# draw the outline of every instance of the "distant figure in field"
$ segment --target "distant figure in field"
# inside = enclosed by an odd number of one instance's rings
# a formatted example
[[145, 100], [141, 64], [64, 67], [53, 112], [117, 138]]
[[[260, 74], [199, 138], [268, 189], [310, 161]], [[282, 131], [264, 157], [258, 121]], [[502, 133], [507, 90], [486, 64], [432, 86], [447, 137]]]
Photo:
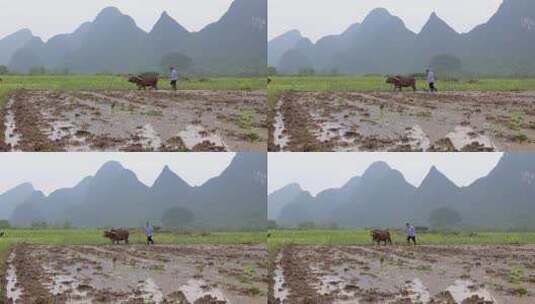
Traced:
[[145, 234], [147, 239], [147, 241], [146, 239], [147, 245], [154, 245], [153, 236], [153, 232], [154, 230], [150, 222], [146, 222], [146, 224], [143, 228]]
[[376, 230], [378, 229], [370, 231], [370, 235], [371, 235], [373, 241], [377, 243], [377, 245], [380, 245], [380, 242], [384, 242], [385, 246], [388, 244], [392, 245], [391, 235], [389, 231], [387, 230]]
[[431, 69], [427, 69], [426, 72], [426, 80], [428, 84], [429, 88], [430, 93], [437, 92], [437, 90], [435, 86], [435, 77], [434, 73]]
[[387, 78], [386, 83], [391, 84], [394, 86], [394, 91], [398, 88], [400, 92], [402, 91], [404, 87], [411, 87], [415, 92], [416, 90], [416, 79], [417, 78], [398, 75], [394, 76], [391, 76]]
[[410, 246], [411, 239], [413, 243], [415, 245], [417, 245], [416, 238], [416, 230], [414, 226], [413, 226], [409, 223], [406, 224], [407, 230], [407, 242]]
[[170, 80], [170, 84], [174, 91], [178, 90], [177, 89], [177, 85], [178, 75], [176, 69], [176, 68], [171, 66], [170, 69], [170, 77], [169, 75]]

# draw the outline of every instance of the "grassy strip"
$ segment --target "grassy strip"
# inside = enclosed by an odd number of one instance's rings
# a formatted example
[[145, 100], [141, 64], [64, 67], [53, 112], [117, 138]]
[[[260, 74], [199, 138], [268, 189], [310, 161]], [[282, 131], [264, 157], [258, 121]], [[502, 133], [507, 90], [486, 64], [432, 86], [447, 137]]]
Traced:
[[[138, 90], [134, 84], [130, 83], [124, 78], [119, 76], [99, 75], [85, 75], [51, 76], [47, 75], [45, 76], [2, 76], [3, 81], [0, 84], [0, 108], [5, 100], [5, 97], [10, 91], [18, 89], [39, 90], [60, 90], [64, 91], [75, 90]], [[212, 90], [216, 91], [223, 90], [266, 90], [266, 81], [262, 78], [231, 78], [217, 77], [219, 78], [183, 80], [178, 81], [178, 90]], [[171, 90], [169, 82], [165, 79], [159, 80], [159, 88], [165, 90]]]
[[[392, 86], [386, 83], [384, 77], [376, 76], [346, 76], [316, 77], [282, 76], [280, 77], [273, 77], [271, 83], [268, 88], [268, 93], [277, 95], [281, 92], [295, 91], [300, 92], [373, 92], [377, 91], [390, 92], [393, 90]], [[497, 92], [520, 91], [526, 91], [535, 90], [535, 79], [492, 79], [480, 79], [476, 81], [444, 81], [438, 80], [436, 85], [440, 91], [486, 91]], [[417, 85], [418, 90], [421, 91], [428, 89], [424, 80], [418, 80]], [[406, 92], [412, 90], [405, 88]]]
[[[368, 230], [271, 230], [268, 242], [268, 247], [271, 251], [276, 250], [287, 245], [313, 245], [336, 246], [359, 245], [373, 245]], [[419, 233], [417, 237], [420, 244], [430, 245], [516, 245], [535, 244], [535, 232], [524, 233], [484, 232], [471, 233], [467, 232], [459, 233]], [[397, 232], [392, 232], [393, 241], [395, 245], [406, 245], [405, 234]]]

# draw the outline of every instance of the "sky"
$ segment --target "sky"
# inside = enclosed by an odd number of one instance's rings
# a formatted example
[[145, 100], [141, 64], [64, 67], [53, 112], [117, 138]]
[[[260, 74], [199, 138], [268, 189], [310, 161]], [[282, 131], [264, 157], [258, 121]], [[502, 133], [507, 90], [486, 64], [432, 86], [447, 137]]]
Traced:
[[390, 13], [401, 18], [409, 29], [415, 32], [419, 32], [433, 11], [434, 11], [453, 28], [459, 32], [467, 32], [477, 25], [486, 22], [497, 10], [503, 0], [361, 0], [328, 0], [321, 1], [299, 0], [268, 0], [269, 22], [269, 40], [290, 30], [299, 29], [304, 36], [316, 41], [323, 36], [341, 33], [352, 24], [362, 22], [368, 13], [375, 8], [382, 7], [388, 9]]
[[29, 28], [35, 35], [47, 40], [56, 34], [73, 32], [82, 22], [92, 21], [103, 8], [110, 6], [114, 6], [120, 9], [122, 13], [131, 16], [142, 29], [149, 32], [164, 10], [179, 23], [191, 31], [198, 31], [210, 23], [217, 21], [229, 8], [233, 0], [112, 0], [91, 0], [87, 1], [77, 0], [48, 0], [44, 1], [32, 0], [0, 0], [0, 38], [24, 28]]
[[310, 192], [314, 195], [326, 189], [340, 187], [353, 177], [362, 175], [371, 164], [377, 161], [385, 161], [393, 168], [400, 171], [408, 182], [415, 186], [419, 186], [433, 165], [459, 186], [467, 186], [479, 178], [487, 175], [495, 166], [501, 157], [503, 153], [312, 153], [270, 153], [268, 157], [268, 192], [271, 193], [291, 183], [298, 183], [305, 190]]
[[0, 194], [24, 182], [31, 182], [36, 189], [48, 194], [59, 188], [70, 187], [75, 185], [87, 176], [94, 175], [105, 162], [113, 160], [118, 161], [126, 168], [132, 170], [137, 176], [139, 180], [150, 187], [166, 165], [192, 186], [200, 185], [209, 179], [219, 175], [230, 163], [235, 154], [231, 153], [111, 153], [99, 152], [97, 153], [0, 153]]

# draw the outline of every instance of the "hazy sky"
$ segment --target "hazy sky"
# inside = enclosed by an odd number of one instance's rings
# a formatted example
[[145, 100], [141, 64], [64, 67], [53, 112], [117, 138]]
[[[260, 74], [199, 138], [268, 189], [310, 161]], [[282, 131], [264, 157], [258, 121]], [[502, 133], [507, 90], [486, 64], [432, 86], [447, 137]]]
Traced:
[[381, 7], [388, 9], [390, 13], [401, 18], [412, 31], [419, 32], [433, 11], [434, 11], [453, 28], [460, 32], [467, 32], [475, 26], [485, 22], [496, 12], [503, 0], [327, 0], [320, 1], [302, 0], [268, 0], [269, 12], [269, 38], [271, 39], [289, 30], [296, 29], [300, 30], [303, 35], [315, 41], [326, 35], [342, 33], [348, 26], [357, 22], [362, 22], [366, 15], [374, 8]]
[[52, 36], [61, 33], [68, 33], [74, 31], [81, 23], [93, 20], [100, 10], [108, 6], [114, 6], [120, 9], [123, 14], [130, 15], [142, 29], [149, 31], [156, 22], [163, 11], [167, 11], [169, 15], [176, 20], [190, 31], [198, 31], [208, 24], [217, 21], [229, 8], [233, 0], [112, 0], [90, 0], [86, 1], [80, 0], [15, 0], [0, 0], [0, 38], [23, 28], [30, 28], [34, 34], [46, 40]]
[[314, 195], [326, 189], [340, 187], [354, 176], [361, 176], [368, 167], [375, 161], [385, 161], [393, 168], [401, 171], [407, 181], [415, 186], [419, 186], [433, 165], [459, 186], [467, 186], [480, 177], [486, 176], [495, 166], [502, 155], [501, 153], [313, 153], [270, 153], [268, 164], [268, 188], [269, 194], [293, 182], [299, 183], [304, 190], [309, 191]]
[[172, 170], [192, 186], [202, 184], [210, 178], [218, 175], [227, 167], [234, 156], [234, 153], [103, 153], [0, 153], [0, 193], [24, 182], [31, 182], [35, 188], [48, 194], [56, 189], [66, 187], [72, 187], [84, 177], [95, 174], [102, 164], [111, 160], [119, 161], [126, 168], [135, 172], [139, 180], [150, 187], [167, 164]]

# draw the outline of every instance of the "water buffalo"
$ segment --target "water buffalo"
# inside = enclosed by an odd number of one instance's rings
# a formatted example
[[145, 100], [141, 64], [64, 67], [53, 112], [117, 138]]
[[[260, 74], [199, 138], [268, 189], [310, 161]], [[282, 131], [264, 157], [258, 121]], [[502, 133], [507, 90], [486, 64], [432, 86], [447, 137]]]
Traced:
[[392, 84], [394, 86], [394, 90], [399, 89], [401, 92], [404, 87], [412, 87], [414, 92], [415, 90], [416, 92], [416, 78], [412, 77], [409, 77], [397, 75], [396, 76], [392, 76], [387, 78], [386, 83]]
[[105, 238], [109, 238], [112, 242], [114, 244], [118, 244], [121, 242], [119, 241], [124, 241], [126, 245], [127, 243], [128, 245], [129, 233], [127, 230], [121, 229], [112, 229], [104, 232], [104, 236]]
[[145, 91], [146, 87], [151, 87], [156, 90], [158, 89], [157, 84], [158, 84], [159, 76], [156, 74], [140, 74], [142, 75], [131, 76], [128, 78], [128, 82], [136, 84], [139, 90], [144, 89]]
[[390, 232], [387, 230], [371, 230], [370, 233], [372, 240], [373, 241], [377, 243], [377, 245], [380, 245], [380, 242], [384, 242], [385, 247], [386, 246], [388, 242], [388, 244], [392, 245], [392, 242]]

